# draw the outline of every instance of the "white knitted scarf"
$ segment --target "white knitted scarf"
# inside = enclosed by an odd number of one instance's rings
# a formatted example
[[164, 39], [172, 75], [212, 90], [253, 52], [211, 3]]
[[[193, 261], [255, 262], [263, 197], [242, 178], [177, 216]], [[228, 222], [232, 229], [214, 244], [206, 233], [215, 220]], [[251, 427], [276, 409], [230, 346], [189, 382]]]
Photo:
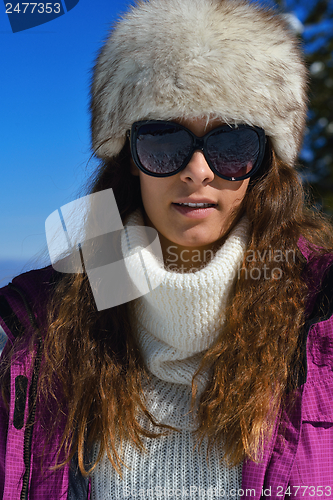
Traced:
[[[242, 464], [230, 469], [222, 462], [223, 442], [215, 443], [208, 453], [208, 441], [206, 437], [198, 450], [193, 432], [197, 426], [196, 412], [191, 407], [191, 382], [203, 353], [215, 340], [225, 322], [225, 307], [242, 261], [247, 243], [248, 223], [245, 216], [238, 224], [207, 266], [196, 273], [177, 273], [166, 270], [163, 264], [147, 247], [143, 231], [138, 227], [144, 224], [141, 212], [137, 210], [129, 219], [126, 227], [135, 226], [122, 232], [122, 249], [125, 259], [129, 256], [126, 266], [133, 282], [140, 286], [142, 261], [152, 286], [152, 291], [130, 303], [131, 317], [139, 345], [147, 367], [151, 374], [150, 379], [144, 381], [145, 405], [158, 423], [171, 425], [178, 430], [154, 439], [143, 436], [144, 453], [127, 441], [123, 443], [121, 457], [127, 467], [123, 467], [123, 479], [115, 472], [106, 454], [96, 468], [92, 477], [92, 500], [136, 498], [139, 493], [154, 500], [162, 497], [156, 493], [164, 490], [185, 492], [183, 496], [187, 498], [190, 491], [197, 491], [191, 498], [198, 500], [213, 487], [225, 498], [231, 498], [230, 491], [237, 491], [241, 486]], [[141, 425], [152, 431], [157, 430], [144, 414], [138, 416]], [[97, 443], [94, 449], [94, 458], [98, 457], [99, 447]]]
[[[161, 283], [149, 293], [142, 296], [132, 303], [133, 319], [136, 329], [138, 343], [147, 367], [152, 374], [164, 381], [191, 386], [193, 376], [199, 365], [203, 352], [208, 349], [217, 338], [225, 320], [225, 308], [243, 260], [248, 240], [248, 221], [245, 215], [230, 234], [226, 241], [207, 265], [194, 273], [180, 273], [166, 270], [163, 264], [149, 249], [145, 249], [140, 229], [137, 234], [132, 227], [127, 239], [122, 238], [122, 250], [125, 257], [134, 252], [145, 251], [145, 264], [151, 282], [156, 278]], [[137, 210], [129, 217], [126, 226], [144, 226], [142, 211]], [[129, 274], [135, 274], [135, 269], [128, 267]]]

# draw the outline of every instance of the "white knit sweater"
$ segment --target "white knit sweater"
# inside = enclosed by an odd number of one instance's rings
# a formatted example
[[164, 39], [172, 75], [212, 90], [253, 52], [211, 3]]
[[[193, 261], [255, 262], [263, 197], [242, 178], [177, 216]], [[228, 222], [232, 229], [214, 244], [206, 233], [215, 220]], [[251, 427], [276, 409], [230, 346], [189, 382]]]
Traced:
[[[229, 468], [221, 461], [223, 444], [219, 443], [212, 448], [207, 461], [207, 440], [198, 448], [193, 432], [197, 425], [196, 416], [190, 409], [192, 379], [204, 352], [216, 339], [223, 326], [225, 307], [243, 259], [248, 237], [248, 222], [244, 216], [208, 265], [195, 273], [176, 273], [165, 270], [161, 262], [151, 253], [145, 256], [145, 262], [151, 282], [155, 275], [161, 284], [147, 294], [132, 302], [132, 320], [136, 326], [138, 344], [148, 369], [151, 374], [150, 380], [145, 382], [145, 395], [147, 407], [157, 421], [173, 426], [179, 430], [154, 439], [143, 438], [146, 452], [141, 452], [129, 443], [124, 444], [121, 456], [127, 467], [123, 467], [123, 479], [114, 471], [106, 456], [99, 464], [92, 475], [92, 500], [135, 498], [238, 498], [237, 492], [241, 486], [241, 466]], [[130, 239], [123, 243], [123, 254], [143, 249], [140, 235], [131, 230]], [[138, 210], [130, 218], [127, 225], [138, 226], [143, 225], [142, 215]], [[139, 420], [147, 428], [153, 430], [153, 425], [142, 415]], [[206, 379], [202, 376], [199, 386], [201, 391]], [[94, 452], [97, 457], [98, 449], [97, 444]], [[135, 269], [128, 269], [130, 275]]]

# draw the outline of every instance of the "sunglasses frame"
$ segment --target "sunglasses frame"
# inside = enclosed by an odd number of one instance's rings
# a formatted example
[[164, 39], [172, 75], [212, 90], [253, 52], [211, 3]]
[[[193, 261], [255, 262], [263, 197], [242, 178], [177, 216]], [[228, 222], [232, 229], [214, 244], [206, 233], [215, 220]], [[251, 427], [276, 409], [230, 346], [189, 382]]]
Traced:
[[[130, 140], [130, 147], [133, 160], [137, 167], [145, 174], [156, 177], [168, 177], [176, 174], [183, 170], [187, 165], [192, 157], [194, 152], [199, 150], [203, 153], [207, 163], [212, 171], [219, 177], [231, 181], [238, 181], [246, 179], [252, 176], [257, 172], [261, 165], [264, 157], [266, 144], [266, 137], [265, 132], [262, 128], [245, 124], [235, 125], [224, 125], [215, 128], [203, 136], [201, 137], [196, 136], [194, 133], [184, 126], [175, 122], [160, 120], [145, 120], [141, 121], [133, 122], [131, 129], [127, 131], [127, 136]], [[193, 145], [190, 152], [181, 165], [177, 170], [164, 174], [151, 172], [143, 166], [138, 156], [136, 146], [137, 137], [140, 127], [147, 125], [154, 125], [159, 124], [170, 125], [172, 123], [181, 129], [185, 130], [193, 139]], [[213, 166], [208, 156], [207, 149], [207, 141], [210, 136], [221, 130], [224, 131], [230, 131], [230, 129], [234, 130], [243, 129], [247, 129], [254, 130], [257, 134], [259, 141], [259, 152], [258, 157], [253, 167], [249, 173], [240, 177], [231, 177], [220, 174]]]

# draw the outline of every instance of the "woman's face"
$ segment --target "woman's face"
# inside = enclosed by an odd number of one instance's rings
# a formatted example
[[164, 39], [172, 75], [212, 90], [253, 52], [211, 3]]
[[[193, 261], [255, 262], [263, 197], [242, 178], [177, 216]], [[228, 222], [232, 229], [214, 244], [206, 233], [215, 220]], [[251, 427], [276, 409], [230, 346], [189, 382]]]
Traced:
[[[147, 175], [137, 168], [132, 161], [131, 174], [139, 176], [143, 205], [145, 210], [146, 224], [158, 230], [163, 252], [168, 245], [176, 245], [183, 248], [194, 249], [213, 248], [215, 243], [222, 238], [228, 228], [231, 214], [241, 203], [248, 187], [249, 179], [238, 181], [229, 181], [221, 178], [214, 174], [207, 163], [202, 151], [195, 151], [190, 161], [182, 171], [170, 177], [159, 178]], [[202, 136], [211, 130], [223, 124], [220, 120], [212, 120], [207, 124], [207, 119], [184, 119], [178, 121], [198, 136]], [[213, 203], [214, 207], [202, 209], [181, 208], [177, 203], [201, 203]]]

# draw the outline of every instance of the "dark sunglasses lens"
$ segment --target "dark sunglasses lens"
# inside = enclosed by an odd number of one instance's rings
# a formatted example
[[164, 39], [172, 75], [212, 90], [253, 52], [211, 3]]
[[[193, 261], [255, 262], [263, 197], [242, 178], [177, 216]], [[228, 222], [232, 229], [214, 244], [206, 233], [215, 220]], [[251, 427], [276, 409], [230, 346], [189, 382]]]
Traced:
[[260, 144], [258, 135], [254, 129], [240, 128], [235, 130], [225, 131], [218, 131], [210, 136], [207, 141], [207, 152], [214, 167], [219, 173], [227, 177], [234, 178], [238, 178], [247, 175], [255, 165], [260, 153]]
[[192, 144], [192, 138], [185, 130], [174, 125], [162, 124], [148, 124], [140, 127], [137, 132], [136, 149], [138, 157], [144, 168], [153, 173], [158, 174], [167, 174], [175, 171], [180, 168], [186, 158], [189, 154]]

